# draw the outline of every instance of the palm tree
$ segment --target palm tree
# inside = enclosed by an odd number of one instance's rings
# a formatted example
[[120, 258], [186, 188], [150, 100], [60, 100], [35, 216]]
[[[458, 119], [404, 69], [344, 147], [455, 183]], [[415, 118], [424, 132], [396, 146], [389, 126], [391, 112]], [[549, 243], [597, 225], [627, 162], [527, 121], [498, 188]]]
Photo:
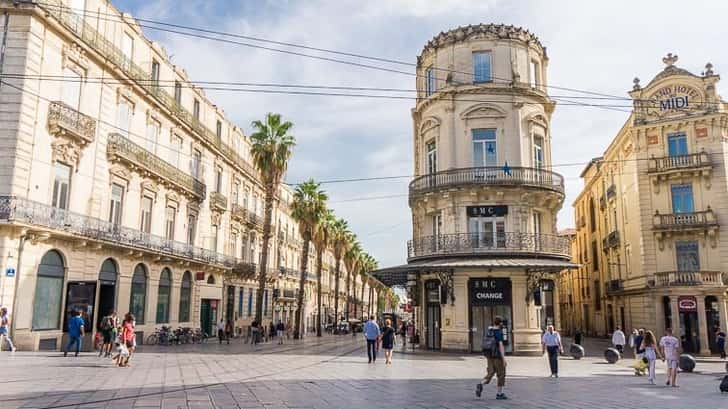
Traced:
[[332, 211], [327, 209], [322, 215], [314, 231], [312, 238], [315, 247], [316, 253], [317, 283], [317, 303], [316, 332], [317, 338], [322, 336], [321, 326], [322, 304], [322, 264], [323, 252], [331, 245], [331, 237], [332, 227], [335, 221], [335, 218]]
[[276, 194], [295, 145], [295, 138], [287, 133], [294, 125], [288, 121], [282, 122], [279, 114], [267, 113], [264, 122], [257, 120], [251, 123], [255, 131], [250, 137], [252, 141], [251, 154], [255, 166], [259, 172], [265, 191], [265, 202], [262, 250], [260, 264], [258, 290], [255, 304], [259, 306], [256, 310], [255, 319], [258, 323], [262, 323], [262, 312], [263, 294], [265, 289], [269, 252], [269, 244], [272, 234], [272, 215]]
[[369, 273], [372, 271], [377, 269], [377, 263], [375, 259], [370, 255], [366, 253], [363, 253], [362, 256], [360, 272], [362, 279], [361, 297], [360, 299], [362, 306], [362, 312], [364, 315], [364, 295], [365, 285], [368, 281], [370, 277]]
[[336, 261], [335, 270], [335, 298], [334, 303], [335, 331], [338, 332], [339, 312], [339, 297], [340, 271], [341, 259], [348, 250], [351, 243], [350, 236], [351, 234], [348, 230], [348, 223], [343, 219], [339, 218], [331, 225], [331, 239], [334, 256]]
[[319, 223], [326, 212], [326, 208], [325, 204], [328, 198], [325, 192], [320, 189], [320, 184], [315, 182], [312, 178], [296, 187], [293, 197], [293, 201], [291, 205], [291, 217], [298, 222], [299, 228], [304, 242], [302, 251], [299, 290], [297, 297], [298, 306], [295, 318], [294, 339], [299, 339], [301, 336], [301, 325], [303, 316], [304, 300], [304, 287], [306, 280], [310, 243]]
[[361, 248], [360, 244], [356, 240], [355, 235], [349, 235], [350, 244], [346, 252], [344, 260], [347, 269], [346, 288], [346, 305], [345, 316], [348, 323], [349, 317], [349, 310], [352, 284], [354, 285], [353, 291], [355, 295], [355, 282], [352, 282], [352, 277], [356, 276], [359, 263], [360, 260]]

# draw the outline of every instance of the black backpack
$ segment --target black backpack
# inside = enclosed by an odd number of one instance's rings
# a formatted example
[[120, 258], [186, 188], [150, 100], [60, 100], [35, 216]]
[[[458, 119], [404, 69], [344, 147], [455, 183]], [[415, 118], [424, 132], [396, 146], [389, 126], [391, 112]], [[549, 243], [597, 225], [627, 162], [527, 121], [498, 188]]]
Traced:
[[498, 342], [496, 339], [496, 330], [493, 328], [488, 328], [486, 332], [484, 333], [481, 346], [484, 356], [489, 357], [499, 357], [499, 349]]
[[107, 331], [112, 329], [111, 318], [110, 316], [107, 316], [103, 318], [101, 324], [101, 330], [103, 331]]
[[719, 387], [722, 394], [723, 393], [728, 392], [728, 375], [725, 375], [722, 380]]

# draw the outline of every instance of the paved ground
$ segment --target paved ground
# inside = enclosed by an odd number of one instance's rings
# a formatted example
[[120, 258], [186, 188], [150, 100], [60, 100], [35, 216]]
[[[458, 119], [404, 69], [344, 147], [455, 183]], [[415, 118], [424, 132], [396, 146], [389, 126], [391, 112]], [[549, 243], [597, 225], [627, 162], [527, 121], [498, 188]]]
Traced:
[[[269, 344], [254, 352], [237, 341], [230, 345], [211, 344], [195, 346], [147, 347], [134, 356], [131, 368], [115, 368], [107, 360], [88, 354], [75, 358], [46, 353], [0, 353], [0, 408], [190, 408], [485, 408], [620, 408], [637, 406], [643, 408], [728, 408], [728, 395], [721, 396], [717, 387], [725, 365], [716, 360], [700, 361], [697, 373], [679, 375], [680, 388], [647, 385], [646, 379], [634, 377], [626, 362], [610, 366], [595, 356], [581, 360], [561, 359], [560, 379], [549, 379], [546, 358], [509, 357], [508, 362], [508, 401], [495, 401], [493, 386], [487, 386], [482, 399], [474, 398], [474, 385], [482, 375], [484, 362], [481, 357], [428, 353], [396, 353], [394, 365], [384, 365], [382, 358], [374, 366], [366, 363], [360, 338], [342, 337], [309, 338], [302, 344], [280, 346]], [[658, 380], [663, 381], [664, 366], [658, 365]]]

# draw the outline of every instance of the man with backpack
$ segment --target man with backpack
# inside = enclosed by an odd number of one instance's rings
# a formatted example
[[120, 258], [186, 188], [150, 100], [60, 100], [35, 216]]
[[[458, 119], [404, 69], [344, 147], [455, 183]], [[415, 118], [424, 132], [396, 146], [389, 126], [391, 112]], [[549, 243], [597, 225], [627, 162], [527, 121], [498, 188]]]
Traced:
[[99, 328], [103, 338], [103, 343], [99, 351], [99, 356], [109, 357], [111, 356], [112, 344], [115, 339], [115, 332], [119, 325], [117, 316], [115, 310], [112, 309], [107, 316], [103, 317], [100, 323]]
[[482, 382], [476, 384], [476, 396], [480, 397], [483, 390], [483, 384], [489, 384], [493, 376], [497, 375], [497, 390], [496, 399], [501, 400], [507, 399], [506, 395], [502, 392], [505, 385], [506, 371], [505, 351], [503, 343], [503, 338], [502, 317], [495, 317], [493, 323], [484, 333], [482, 343], [482, 349], [487, 361], [487, 372]]

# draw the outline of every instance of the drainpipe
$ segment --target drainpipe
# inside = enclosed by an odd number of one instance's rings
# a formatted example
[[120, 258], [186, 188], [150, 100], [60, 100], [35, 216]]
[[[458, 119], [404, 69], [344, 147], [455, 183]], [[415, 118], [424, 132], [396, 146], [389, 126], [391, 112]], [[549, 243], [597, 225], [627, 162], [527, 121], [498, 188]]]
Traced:
[[[3, 15], [3, 40], [1, 45], [0, 43], [0, 80], [2, 79], [3, 73], [4, 61], [6, 50], [7, 38], [8, 34], [9, 18], [9, 12], [5, 11]], [[2, 82], [0, 81], [0, 90], [2, 87]]]

